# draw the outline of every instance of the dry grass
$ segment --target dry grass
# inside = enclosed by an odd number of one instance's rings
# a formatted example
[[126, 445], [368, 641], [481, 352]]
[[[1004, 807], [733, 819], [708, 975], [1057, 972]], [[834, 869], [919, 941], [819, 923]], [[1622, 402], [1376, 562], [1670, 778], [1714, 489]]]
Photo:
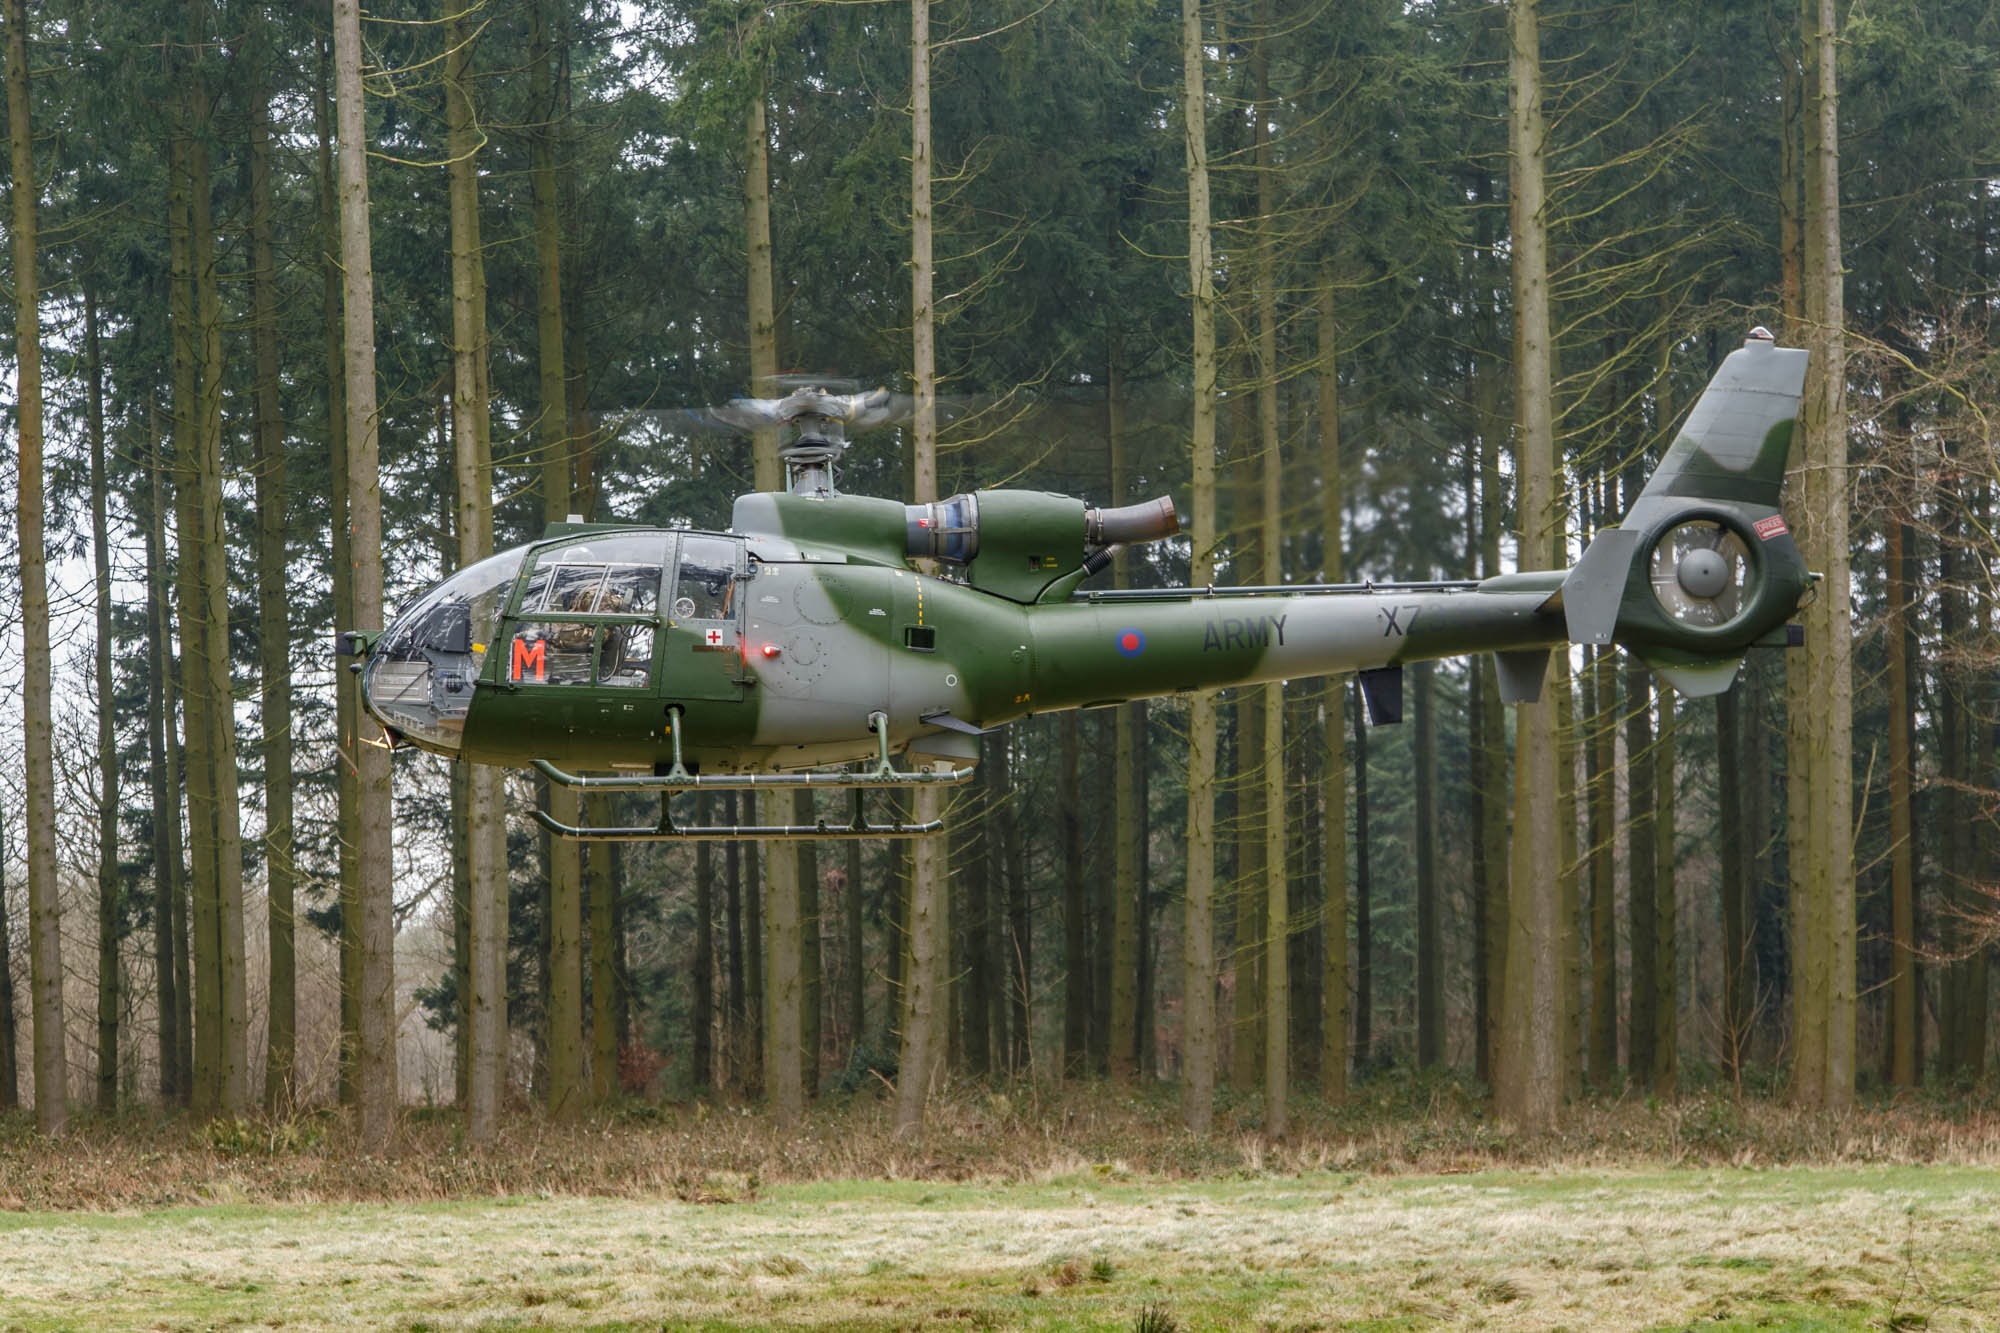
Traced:
[[1149, 1310], [1182, 1328], [1592, 1330], [1775, 1328], [1817, 1333], [1917, 1327], [1967, 1333], [2000, 1323], [2000, 1224], [1991, 1169], [1866, 1167], [1755, 1172], [1716, 1167], [1656, 1173], [1497, 1172], [1458, 1177], [1327, 1174], [1231, 1181], [1119, 1181], [1091, 1172], [1034, 1183], [818, 1183], [769, 1187], [756, 1201], [716, 1206], [667, 1200], [527, 1198], [436, 1204], [216, 1207], [143, 1213], [1, 1217], [0, 1326], [10, 1329], [384, 1328], [410, 1331], [518, 1328], [1134, 1328]]
[[960, 1090], [941, 1097], [921, 1143], [901, 1140], [873, 1094], [825, 1102], [791, 1133], [740, 1107], [634, 1105], [567, 1127], [521, 1112], [496, 1144], [469, 1147], [451, 1115], [411, 1113], [386, 1152], [363, 1152], [340, 1113], [202, 1124], [187, 1118], [81, 1121], [65, 1142], [43, 1143], [18, 1116], [0, 1121], [0, 1329], [282, 1327], [391, 1329], [776, 1327], [1150, 1329], [1789, 1329], [1813, 1333], [2000, 1328], [2000, 1122], [1991, 1099], [1871, 1108], [1837, 1119], [1713, 1097], [1583, 1104], [1553, 1134], [1510, 1134], [1450, 1081], [1380, 1082], [1340, 1109], [1301, 1103], [1288, 1141], [1263, 1141], [1255, 1099], [1223, 1103], [1214, 1136], [1186, 1135], [1168, 1089]]
[[1450, 1081], [1407, 1080], [1373, 1085], [1346, 1107], [1301, 1103], [1287, 1141], [1263, 1141], [1256, 1099], [1223, 1102], [1214, 1135], [1199, 1140], [1181, 1129], [1172, 1090], [1074, 1086], [1059, 1095], [1028, 1085], [1003, 1093], [961, 1089], [939, 1098], [921, 1142], [896, 1137], [885, 1102], [869, 1094], [822, 1103], [790, 1133], [752, 1109], [702, 1104], [627, 1107], [569, 1126], [517, 1113], [494, 1144], [468, 1145], [454, 1116], [437, 1112], [408, 1115], [388, 1151], [363, 1149], [340, 1112], [203, 1124], [184, 1117], [81, 1118], [65, 1142], [43, 1143], [20, 1116], [0, 1119], [0, 1210], [93, 1210], [223, 1203], [413, 1202], [537, 1195], [742, 1202], [773, 1184], [830, 1180], [1041, 1181], [1079, 1171], [1171, 1181], [1339, 1172], [1449, 1174], [1496, 1168], [1630, 1169], [1637, 1167], [2000, 1163], [2000, 1110], [1993, 1098], [1875, 1107], [1841, 1117], [1807, 1114], [1761, 1102], [1702, 1095], [1659, 1106], [1625, 1099], [1575, 1106], [1554, 1133], [1518, 1135], [1488, 1118], [1477, 1100]]

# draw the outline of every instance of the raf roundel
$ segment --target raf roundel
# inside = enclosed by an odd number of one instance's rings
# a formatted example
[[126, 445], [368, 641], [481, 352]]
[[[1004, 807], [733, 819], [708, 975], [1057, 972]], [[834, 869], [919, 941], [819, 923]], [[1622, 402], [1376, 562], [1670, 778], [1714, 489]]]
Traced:
[[1136, 628], [1127, 628], [1119, 631], [1114, 638], [1114, 644], [1118, 652], [1126, 658], [1136, 658], [1144, 651], [1146, 644], [1146, 637], [1143, 632]]

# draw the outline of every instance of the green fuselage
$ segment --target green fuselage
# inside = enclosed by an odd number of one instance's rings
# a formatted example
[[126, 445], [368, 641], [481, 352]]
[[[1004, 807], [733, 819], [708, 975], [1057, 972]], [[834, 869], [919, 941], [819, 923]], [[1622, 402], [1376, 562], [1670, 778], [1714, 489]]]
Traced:
[[[968, 728], [988, 729], [1029, 715], [1216, 687], [1351, 671], [1478, 651], [1542, 647], [1563, 640], [1562, 616], [1542, 609], [1561, 577], [1402, 589], [1245, 594], [1227, 590], [1070, 596], [1060, 601], [1023, 604], [945, 577], [787, 550], [762, 553], [751, 539], [725, 621], [678, 620], [671, 591], [652, 617], [574, 614], [564, 620], [568, 633], [651, 637], [653, 670], [645, 685], [603, 685], [581, 670], [565, 681], [547, 667], [558, 653], [522, 636], [547, 619], [521, 610], [518, 589], [482, 659], [457, 746], [434, 746], [482, 762], [519, 766], [540, 758], [579, 769], [651, 770], [672, 760], [676, 714], [684, 759], [704, 772], [757, 771], [809, 767], [866, 758], [877, 752], [870, 715], [888, 718], [891, 749], [962, 761], [969, 753]], [[661, 532], [668, 544], [691, 535]]]
[[739, 496], [728, 534], [578, 523], [459, 572], [412, 604], [385, 633], [364, 635], [363, 699], [393, 738], [478, 762], [656, 773], [679, 758], [708, 775], [802, 769], [877, 757], [884, 742], [920, 766], [958, 768], [977, 753], [975, 734], [1025, 716], [1186, 691], [1396, 667], [1406, 662], [1496, 651], [1504, 699], [1536, 698], [1550, 647], [1569, 642], [1625, 645], [1691, 697], [1727, 689], [1745, 650], [1780, 630], [1812, 583], [1777, 503], [1807, 356], [1757, 330], [1725, 360], [1622, 525], [1596, 534], [1576, 568], [1463, 583], [1347, 588], [1079, 592], [1116, 545], [1170, 537], [1178, 522], [1166, 499], [1106, 511], [1049, 493], [992, 489], [920, 505], [835, 493], [828, 452], [801, 454], [791, 490]]

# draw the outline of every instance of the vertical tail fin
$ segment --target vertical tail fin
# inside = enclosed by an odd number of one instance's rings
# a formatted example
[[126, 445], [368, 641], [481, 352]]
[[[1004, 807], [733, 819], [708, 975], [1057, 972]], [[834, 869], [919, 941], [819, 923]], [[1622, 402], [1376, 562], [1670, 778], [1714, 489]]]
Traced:
[[1615, 641], [1638, 653], [1686, 694], [1718, 694], [1732, 682], [1742, 651], [1790, 618], [1811, 581], [1778, 505], [1808, 357], [1804, 350], [1778, 348], [1768, 332], [1759, 327], [1723, 364], [1693, 408], [1665, 457], [1618, 528], [1599, 532], [1564, 582], [1561, 598], [1572, 642], [1602, 645]]

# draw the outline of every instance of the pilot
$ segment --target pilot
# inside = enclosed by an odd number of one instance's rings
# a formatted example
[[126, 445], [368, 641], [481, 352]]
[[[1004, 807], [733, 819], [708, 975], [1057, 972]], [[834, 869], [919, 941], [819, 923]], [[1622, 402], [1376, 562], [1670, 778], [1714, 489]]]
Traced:
[[[570, 594], [561, 610], [576, 614], [620, 614], [629, 611], [629, 604], [617, 593], [593, 584], [579, 587]], [[554, 646], [563, 651], [586, 652], [590, 649], [594, 627], [587, 624], [566, 624], [558, 627], [550, 637]], [[607, 649], [610, 645], [610, 635], [607, 635]]]

